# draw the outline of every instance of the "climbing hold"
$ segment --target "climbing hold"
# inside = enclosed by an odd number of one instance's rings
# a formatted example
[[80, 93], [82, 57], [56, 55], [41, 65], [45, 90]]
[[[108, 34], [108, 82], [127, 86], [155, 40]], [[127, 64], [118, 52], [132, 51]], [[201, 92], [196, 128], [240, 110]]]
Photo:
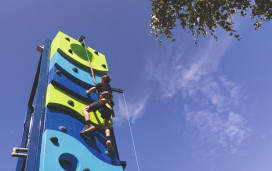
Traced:
[[61, 75], [61, 71], [57, 70], [56, 73], [56, 74], [60, 76]]
[[72, 70], [77, 73], [78, 73], [78, 69], [74, 67], [73, 66]]
[[70, 48], [68, 51], [72, 54], [73, 54], [73, 52]]
[[106, 69], [107, 68], [105, 64], [102, 64], [102, 67]]
[[56, 137], [51, 137], [50, 139], [52, 143], [56, 144], [57, 142], [58, 144], [58, 138]]
[[69, 37], [65, 37], [66, 40], [69, 41], [70, 41]]
[[111, 154], [107, 151], [105, 151], [106, 156], [107, 155], [109, 155]]
[[99, 52], [95, 51], [94, 53], [97, 55], [99, 55]]
[[67, 133], [67, 128], [63, 126], [59, 126], [59, 130], [62, 132]]
[[74, 102], [72, 100], [68, 100], [67, 102], [70, 106], [74, 106]]
[[112, 145], [107, 145], [107, 151], [105, 151], [105, 154], [109, 156], [111, 155], [114, 150]]
[[82, 170], [84, 171], [90, 171], [90, 169], [89, 168], [85, 168], [85, 169]]

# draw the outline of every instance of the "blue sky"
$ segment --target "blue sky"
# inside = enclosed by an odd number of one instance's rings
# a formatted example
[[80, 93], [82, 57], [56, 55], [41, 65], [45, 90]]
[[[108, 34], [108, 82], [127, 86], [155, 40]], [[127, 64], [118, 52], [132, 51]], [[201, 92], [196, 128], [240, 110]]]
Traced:
[[[272, 135], [271, 116], [272, 106], [272, 82], [270, 76], [272, 72], [271, 35], [272, 23], [264, 23], [260, 31], [256, 32], [252, 26], [252, 21], [237, 19], [237, 27], [243, 38], [240, 43], [220, 32], [218, 42], [209, 37], [200, 40], [198, 48], [193, 46], [193, 37], [184, 31], [175, 31], [177, 41], [173, 43], [166, 42], [166, 52], [159, 46], [154, 37], [148, 37], [149, 32], [148, 28], [151, 12], [150, 1], [75, 1], [71, 2], [63, 1], [12, 1], [0, 1], [1, 65], [0, 69], [1, 79], [1, 95], [0, 102], [2, 119], [0, 120], [1, 134], [1, 170], [15, 170], [17, 159], [10, 157], [12, 147], [20, 145], [23, 125], [32, 84], [38, 62], [39, 54], [35, 49], [36, 45], [41, 44], [46, 39], [52, 40], [59, 30], [75, 38], [85, 34], [87, 45], [105, 54], [110, 70], [109, 74], [113, 77], [112, 86], [117, 88], [122, 87], [125, 91], [141, 171], [157, 170], [162, 171], [166, 170], [175, 171], [272, 171]], [[132, 171], [137, 170], [134, 154], [124, 107], [124, 103], [121, 95], [114, 94], [116, 106], [115, 131], [120, 157], [128, 163], [127, 170]]]

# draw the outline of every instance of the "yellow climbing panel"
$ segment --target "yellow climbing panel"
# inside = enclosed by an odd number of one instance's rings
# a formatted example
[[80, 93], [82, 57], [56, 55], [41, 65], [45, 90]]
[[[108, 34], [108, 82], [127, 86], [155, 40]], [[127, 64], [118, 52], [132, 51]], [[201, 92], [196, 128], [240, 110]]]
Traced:
[[[45, 106], [50, 107], [60, 108], [70, 113], [68, 114], [83, 121], [83, 118], [82, 109], [88, 105], [90, 105], [88, 103], [77, 98], [73, 96], [56, 86], [51, 83], [47, 86], [46, 102]], [[95, 111], [97, 112], [91, 112], [90, 115], [90, 119], [94, 125], [100, 129], [102, 129], [104, 120], [103, 119], [99, 111]], [[112, 127], [112, 119], [110, 119], [109, 124], [110, 127]]]
[[58, 33], [52, 42], [51, 46], [50, 55], [50, 60], [55, 53], [57, 51], [68, 60], [83, 68], [87, 70], [90, 70], [89, 65], [88, 58], [88, 56], [91, 62], [92, 66], [92, 67], [95, 73], [105, 74], [108, 72], [108, 68], [106, 60], [104, 55], [87, 46], [82, 46], [81, 43], [69, 36], [59, 31]]

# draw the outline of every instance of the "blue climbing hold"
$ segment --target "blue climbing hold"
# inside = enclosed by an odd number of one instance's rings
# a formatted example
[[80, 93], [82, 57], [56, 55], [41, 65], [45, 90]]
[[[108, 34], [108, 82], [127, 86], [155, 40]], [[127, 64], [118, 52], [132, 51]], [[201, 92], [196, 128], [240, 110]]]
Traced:
[[59, 126], [59, 130], [62, 132], [67, 133], [67, 128], [63, 126]]

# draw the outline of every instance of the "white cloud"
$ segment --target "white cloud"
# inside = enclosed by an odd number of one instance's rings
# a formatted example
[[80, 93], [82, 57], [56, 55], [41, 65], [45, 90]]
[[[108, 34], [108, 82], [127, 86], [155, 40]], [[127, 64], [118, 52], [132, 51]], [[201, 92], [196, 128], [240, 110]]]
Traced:
[[250, 130], [247, 125], [246, 119], [236, 110], [243, 105], [242, 101], [244, 97], [243, 89], [238, 84], [221, 74], [219, 65], [225, 54], [225, 53], [231, 44], [232, 40], [229, 36], [221, 37], [221, 41], [217, 42], [211, 39], [208, 44], [197, 48], [185, 55], [184, 52], [189, 50], [182, 46], [177, 50], [170, 49], [166, 56], [157, 55], [148, 62], [146, 69], [150, 76], [150, 77], [158, 87], [159, 95], [161, 99], [166, 99], [181, 98], [182, 102], [185, 106], [184, 108], [186, 120], [186, 125], [196, 133], [192, 137], [195, 141], [202, 140], [201, 143], [217, 144], [224, 148], [228, 148], [231, 153], [235, 153], [242, 142], [248, 137]]
[[[146, 92], [145, 96], [138, 96], [142, 98], [137, 100], [135, 97], [133, 101], [129, 101], [126, 99], [128, 101], [126, 101], [129, 117], [133, 124], [134, 123], [135, 123], [137, 119], [143, 115], [145, 111], [147, 103], [149, 98], [149, 94], [147, 93]], [[114, 119], [117, 123], [121, 124], [124, 120], [127, 120], [127, 113], [123, 96], [115, 96], [115, 110], [116, 116]]]
[[225, 117], [223, 114], [217, 112], [213, 113], [210, 111], [196, 111], [188, 110], [186, 114], [186, 119], [188, 126], [190, 130], [191, 137], [196, 138], [197, 143], [204, 145], [210, 144], [214, 146], [214, 149], [216, 149], [216, 145], [220, 145], [220, 146], [225, 148], [230, 149], [231, 153], [237, 152], [237, 149], [240, 145], [249, 135], [250, 130], [247, 125], [246, 120], [242, 116], [232, 112], [227, 113]]

